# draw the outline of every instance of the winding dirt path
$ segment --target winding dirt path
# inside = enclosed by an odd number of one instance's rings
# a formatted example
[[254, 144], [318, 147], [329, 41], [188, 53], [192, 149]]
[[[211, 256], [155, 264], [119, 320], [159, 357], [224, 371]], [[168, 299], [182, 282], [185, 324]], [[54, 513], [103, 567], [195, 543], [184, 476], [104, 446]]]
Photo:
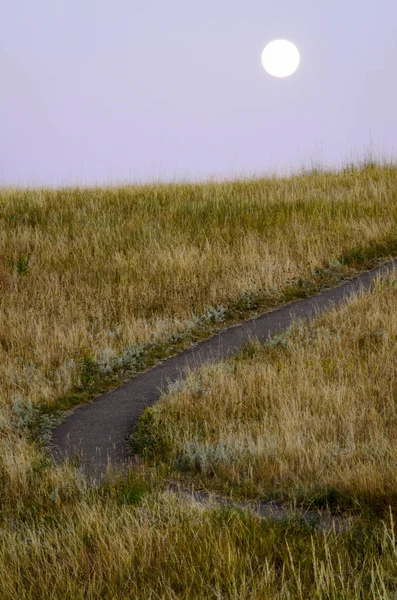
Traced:
[[352, 294], [371, 288], [372, 281], [378, 276], [385, 276], [397, 267], [397, 258], [344, 282], [335, 288], [325, 290], [314, 296], [291, 302], [259, 316], [228, 328], [182, 352], [178, 355], [168, 359], [118, 388], [98, 398], [92, 403], [79, 407], [61, 424], [54, 430], [52, 448], [53, 457], [58, 461], [79, 456], [81, 465], [84, 471], [95, 477], [100, 477], [106, 470], [109, 463], [116, 468], [123, 468], [130, 461], [127, 441], [142, 412], [158, 400], [162, 389], [169, 383], [183, 377], [185, 370], [195, 368], [206, 362], [224, 359], [237, 353], [248, 340], [254, 338], [264, 341], [271, 336], [286, 330], [295, 319], [309, 320], [317, 314], [340, 304]]

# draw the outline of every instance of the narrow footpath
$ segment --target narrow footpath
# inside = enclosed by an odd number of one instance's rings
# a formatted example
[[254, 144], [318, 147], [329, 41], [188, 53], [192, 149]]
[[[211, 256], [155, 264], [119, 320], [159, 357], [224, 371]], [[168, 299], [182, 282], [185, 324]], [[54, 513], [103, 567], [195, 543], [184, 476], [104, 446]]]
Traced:
[[161, 391], [168, 383], [184, 377], [185, 370], [196, 368], [208, 361], [215, 361], [227, 358], [237, 353], [250, 338], [264, 341], [268, 338], [284, 331], [297, 319], [310, 320], [317, 314], [330, 309], [344, 302], [353, 294], [369, 288], [376, 277], [388, 275], [397, 265], [397, 258], [346, 281], [334, 288], [325, 290], [314, 296], [291, 302], [261, 315], [221, 331], [215, 335], [168, 359], [114, 390], [98, 398], [91, 403], [78, 408], [62, 423], [55, 429], [53, 435], [52, 452], [55, 459], [60, 462], [66, 459], [78, 457], [84, 473], [100, 478], [105, 472], [109, 463], [116, 468], [123, 468], [130, 461], [128, 439], [144, 410], [158, 401]]

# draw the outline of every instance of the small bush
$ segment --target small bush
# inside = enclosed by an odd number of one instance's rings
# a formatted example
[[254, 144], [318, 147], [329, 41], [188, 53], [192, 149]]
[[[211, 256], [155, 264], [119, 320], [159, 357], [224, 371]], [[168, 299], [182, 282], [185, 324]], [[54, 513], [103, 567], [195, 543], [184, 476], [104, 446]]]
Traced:
[[29, 272], [29, 266], [30, 256], [29, 254], [25, 256], [21, 254], [20, 253], [16, 262], [16, 269], [19, 276], [27, 276]]
[[147, 494], [149, 489], [148, 486], [141, 482], [137, 482], [129, 483], [128, 482], [120, 488], [118, 492], [117, 499], [118, 504], [123, 505], [128, 505], [137, 506], [141, 504], [143, 497]]
[[98, 374], [98, 370], [94, 354], [91, 350], [83, 349], [81, 356], [81, 372], [80, 374], [82, 387], [85, 388], [92, 386]]
[[172, 450], [169, 443], [161, 432], [161, 424], [156, 419], [156, 408], [147, 408], [141, 417], [134, 433], [131, 439], [130, 444], [133, 452], [147, 458], [153, 458], [158, 457], [165, 458], [169, 456]]

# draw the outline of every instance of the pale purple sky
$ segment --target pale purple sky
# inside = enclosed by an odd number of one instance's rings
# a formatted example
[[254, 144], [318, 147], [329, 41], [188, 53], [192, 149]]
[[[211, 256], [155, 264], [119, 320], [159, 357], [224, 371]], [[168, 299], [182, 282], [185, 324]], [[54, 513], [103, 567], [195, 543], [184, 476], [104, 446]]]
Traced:
[[[0, 184], [36, 184], [111, 183], [165, 179], [221, 178], [300, 168], [311, 163], [335, 166], [346, 160], [359, 159], [369, 152], [395, 158], [397, 142], [397, 0], [103, 0], [0, 0]], [[301, 54], [301, 68], [290, 78], [278, 79], [267, 75], [260, 64], [264, 44], [279, 37], [295, 42]]]

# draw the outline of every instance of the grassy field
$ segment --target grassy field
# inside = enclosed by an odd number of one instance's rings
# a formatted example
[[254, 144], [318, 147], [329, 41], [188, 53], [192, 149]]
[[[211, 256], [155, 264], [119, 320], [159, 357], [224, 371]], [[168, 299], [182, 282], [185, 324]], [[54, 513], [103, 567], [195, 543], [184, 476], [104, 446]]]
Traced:
[[[127, 598], [141, 599], [395, 598], [397, 582], [395, 530], [396, 488], [395, 414], [397, 326], [397, 283], [393, 277], [353, 304], [263, 346], [251, 345], [234, 360], [194, 372], [185, 384], [176, 385], [154, 410], [145, 415], [135, 440], [143, 458], [139, 467], [128, 475], [112, 475], [97, 488], [91, 488], [70, 465], [55, 468], [40, 444], [51, 420], [50, 410], [84, 400], [147, 364], [218, 327], [288, 299], [306, 295], [397, 252], [397, 167], [369, 165], [336, 173], [310, 173], [283, 179], [115, 188], [47, 190], [0, 190], [0, 599]], [[232, 508], [207, 508], [176, 497], [165, 489], [169, 477], [245, 497], [278, 498], [346, 514], [351, 523], [341, 531], [323, 531], [295, 516], [274, 523]]]
[[231, 307], [252, 306], [256, 309], [270, 301], [283, 300], [283, 294], [305, 295], [305, 282], [337, 278], [346, 273], [346, 264], [364, 264], [368, 258], [397, 252], [397, 168], [369, 166], [363, 169], [347, 169], [342, 173], [315, 173], [284, 179], [265, 179], [217, 184], [153, 186], [115, 188], [47, 190], [4, 190], [0, 192], [0, 350], [1, 406], [9, 406], [15, 397], [49, 405], [57, 398], [90, 381], [96, 369], [106, 374], [119, 361], [126, 362], [140, 352], [142, 345], [158, 344], [195, 326], [203, 317], [215, 321], [224, 319]]
[[157, 405], [146, 412], [135, 435], [135, 442], [142, 454], [165, 462], [173, 475], [185, 473], [196, 476], [200, 484], [252, 497], [267, 498], [294, 498], [301, 502], [350, 508], [365, 507], [381, 514], [390, 507], [397, 511], [397, 278], [394, 274], [385, 280], [379, 280], [373, 291], [359, 296], [342, 307], [324, 315], [308, 324], [296, 323], [289, 331], [265, 344], [253, 342], [235, 357], [227, 361], [207, 365], [191, 373], [185, 381], [174, 384]]
[[[236, 359], [194, 372], [185, 385], [165, 396], [151, 414], [150, 428], [144, 429], [160, 450], [172, 446], [173, 457], [158, 453], [147, 456], [131, 474], [115, 475], [92, 489], [70, 466], [54, 469], [37, 446], [29, 443], [21, 430], [8, 437], [0, 455], [1, 496], [0, 549], [0, 598], [153, 599], [289, 599], [293, 598], [394, 599], [397, 589], [395, 503], [395, 409], [397, 330], [397, 278], [395, 274], [367, 294], [304, 327], [297, 326], [286, 335], [265, 345], [251, 344]], [[326, 508], [343, 519], [342, 528], [318, 529], [315, 518], [307, 523], [297, 514], [274, 522], [231, 507], [210, 507], [193, 503], [166, 490], [167, 477], [232, 491], [238, 496], [264, 497], [270, 493], [308, 506]], [[197, 425], [202, 446], [198, 451]]]

